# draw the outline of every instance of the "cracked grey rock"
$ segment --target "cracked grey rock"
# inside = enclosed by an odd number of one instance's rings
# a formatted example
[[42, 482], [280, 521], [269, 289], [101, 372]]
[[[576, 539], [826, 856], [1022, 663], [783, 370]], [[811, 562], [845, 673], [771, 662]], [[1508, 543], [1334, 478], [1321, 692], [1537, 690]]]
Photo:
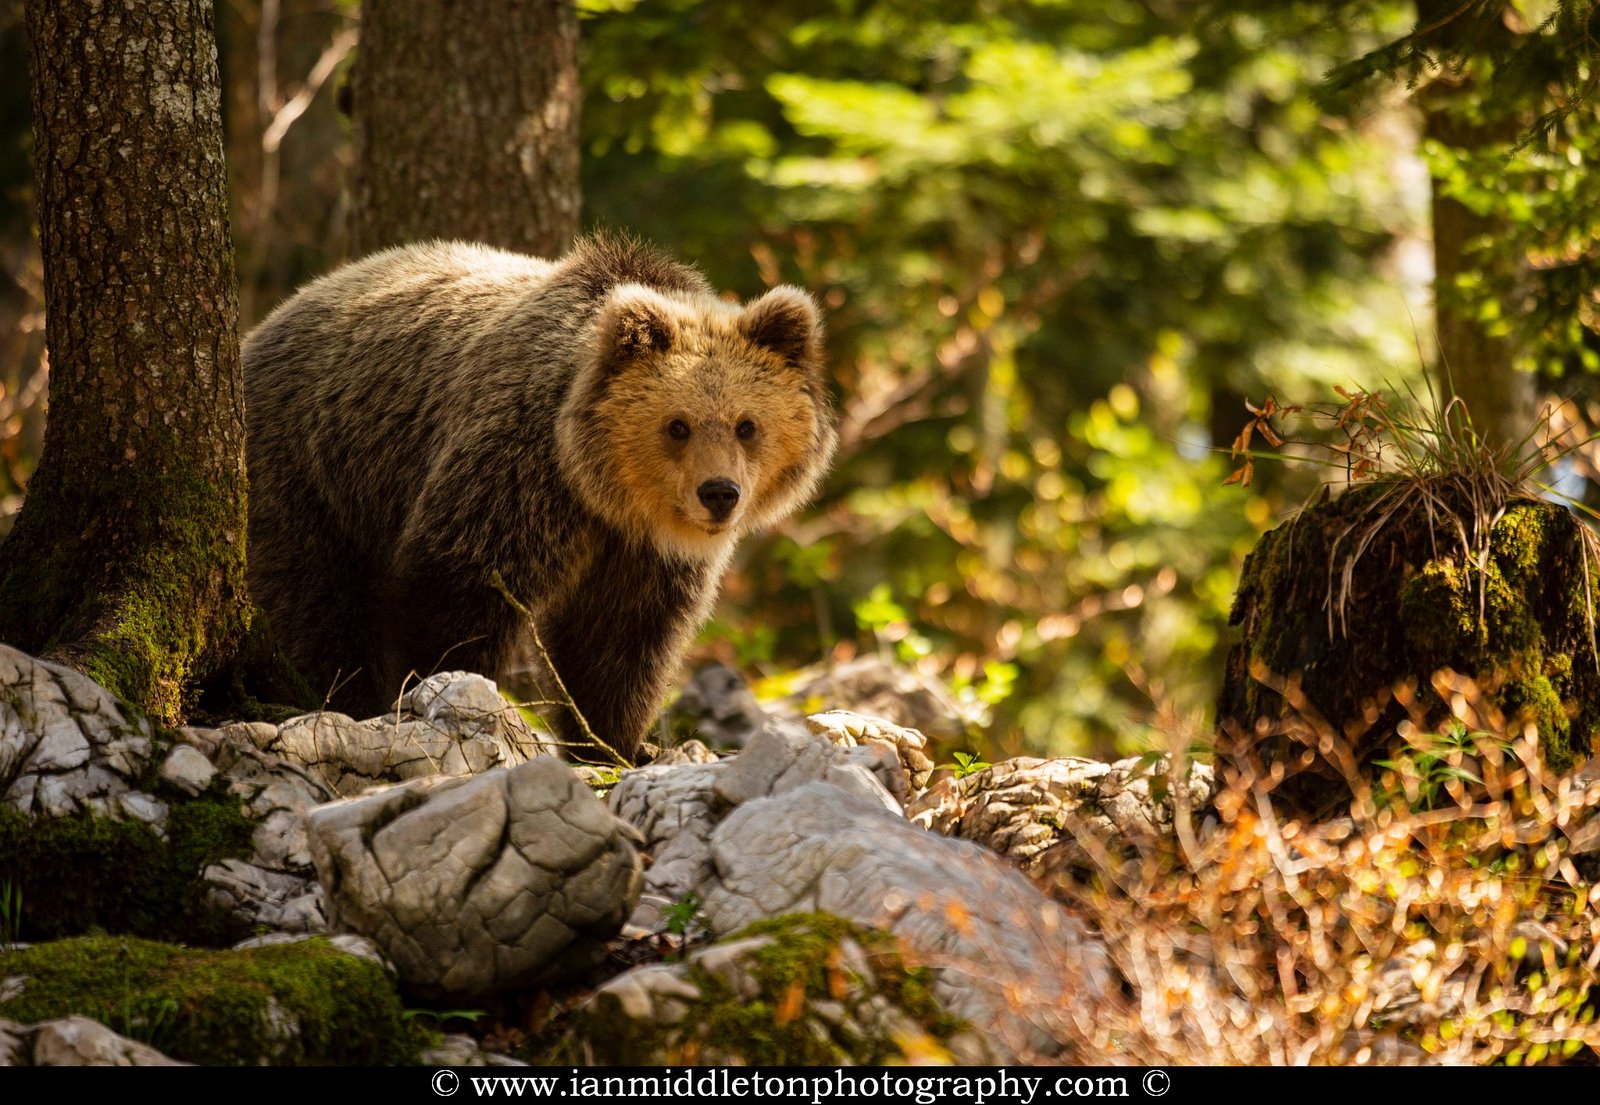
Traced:
[[655, 765], [624, 774], [607, 799], [613, 811], [638, 830], [653, 861], [633, 924], [658, 928], [666, 905], [695, 896], [705, 925], [714, 934], [730, 934], [759, 919], [797, 912], [825, 911], [896, 934], [913, 957], [936, 971], [935, 997], [952, 1013], [984, 1028], [981, 1041], [960, 1056], [966, 1062], [997, 1062], [1070, 1056], [1074, 1040], [1088, 1038], [1096, 1012], [1116, 1001], [1112, 970], [1099, 939], [1004, 861], [979, 845], [929, 833], [907, 822], [881, 778], [905, 778], [897, 746], [876, 742], [842, 748], [793, 724], [770, 725], [735, 757], [710, 764]]
[[924, 832], [872, 802], [825, 783], [813, 783], [741, 804], [711, 833], [712, 873], [697, 889], [710, 930], [729, 934], [758, 919], [796, 912], [823, 911], [896, 934], [913, 958], [935, 970], [934, 995], [949, 1012], [983, 1028], [984, 1063], [1060, 1057], [1071, 1052], [1072, 1041], [1089, 1036], [1097, 1006], [1112, 1001], [1114, 976], [1101, 944], [1073, 917], [1012, 868], [980, 846]]
[[665, 909], [684, 898], [707, 877], [710, 861], [709, 836], [718, 819], [714, 789], [716, 778], [726, 767], [722, 763], [703, 764], [653, 764], [624, 774], [607, 796], [609, 810], [640, 833], [645, 851], [652, 857], [630, 925], [647, 931], [663, 927]]
[[713, 662], [698, 669], [684, 688], [669, 715], [674, 732], [694, 734], [710, 747], [740, 749], [764, 727], [767, 717], [742, 675], [724, 664]]
[[961, 737], [971, 725], [983, 721], [978, 712], [957, 703], [942, 685], [902, 665], [874, 654], [843, 662], [825, 664], [802, 676], [794, 693], [767, 707], [769, 713], [803, 714], [812, 712], [818, 702], [877, 718], [939, 738]]
[[427, 1067], [491, 1066], [520, 1067], [529, 1065], [521, 1061], [502, 1054], [483, 1050], [473, 1037], [462, 1034], [446, 1034], [441, 1037], [438, 1043], [420, 1053], [417, 1064]]
[[258, 741], [264, 731], [276, 731], [259, 723], [237, 723], [218, 730], [189, 728], [183, 731], [184, 743], [205, 756], [224, 780], [228, 793], [239, 797], [244, 815], [254, 822], [251, 857], [232, 858], [204, 869], [209, 904], [225, 909], [252, 927], [297, 933], [327, 932], [328, 921], [322, 888], [318, 882], [305, 828], [305, 813], [336, 796], [307, 769], [259, 750]]
[[728, 806], [738, 804], [817, 781], [824, 781], [899, 815], [901, 808], [892, 791], [897, 785], [904, 793], [904, 781], [898, 758], [891, 748], [878, 743], [852, 747], [836, 745], [790, 720], [773, 722], [759, 735], [715, 777], [715, 796]]
[[[924, 793], [906, 811], [910, 821], [936, 832], [981, 843], [1047, 883], [1056, 875], [1075, 877], [1102, 870], [1108, 861], [1135, 858], [1146, 848], [1174, 840], [1174, 792], [1166, 758], [1134, 757], [1110, 763], [1072, 757], [1045, 760], [1022, 757], [998, 763], [960, 779], [946, 778]], [[1218, 822], [1210, 807], [1218, 787], [1210, 765], [1190, 763], [1186, 795], [1191, 818], [1202, 840]]]
[[123, 1037], [98, 1022], [82, 1016], [74, 1016], [25, 1027], [10, 1021], [0, 1020], [0, 1066], [74, 1067], [81, 1066], [181, 1066], [188, 1065], [172, 1059], [146, 1044]]
[[898, 786], [890, 785], [891, 791], [904, 802], [909, 794], [920, 791], [926, 786], [934, 768], [933, 760], [927, 755], [927, 738], [918, 730], [894, 724], [886, 719], [840, 710], [831, 710], [808, 716], [805, 720], [809, 731], [825, 736], [837, 746], [850, 747], [872, 744], [886, 745], [895, 752], [904, 777]]
[[177, 788], [191, 795], [197, 795], [207, 789], [216, 775], [216, 769], [199, 749], [189, 744], [179, 744], [174, 746], [163, 761], [159, 771], [160, 778]]
[[231, 858], [204, 868], [207, 903], [255, 925], [290, 934], [314, 934], [328, 931], [328, 918], [323, 891], [313, 877], [273, 870], [242, 860]]
[[710, 834], [728, 808], [746, 800], [823, 779], [898, 814], [900, 807], [882, 781], [905, 781], [893, 752], [882, 745], [854, 748], [837, 747], [792, 721], [774, 721], [734, 758], [704, 762], [662, 762], [624, 773], [606, 798], [611, 811], [638, 831], [652, 860], [631, 925], [647, 931], [662, 928], [665, 910], [694, 892], [707, 876], [711, 861]]
[[327, 711], [295, 717], [271, 732], [252, 727], [249, 734], [261, 750], [307, 768], [337, 795], [350, 796], [373, 786], [435, 775], [468, 775], [517, 764], [554, 750], [548, 739], [532, 728], [512, 703], [503, 698], [490, 680], [468, 672], [436, 673], [401, 697], [394, 714], [359, 721], [346, 715]]
[[665, 751], [651, 762], [651, 766], [692, 763], [716, 763], [722, 758], [702, 741], [697, 739], [690, 739]]
[[310, 842], [335, 925], [371, 937], [394, 964], [403, 982], [427, 998], [471, 999], [580, 971], [598, 960], [637, 902], [641, 881], [636, 832], [610, 814], [563, 762], [544, 757], [475, 777], [424, 779], [319, 807], [308, 816]]
[[136, 782], [149, 766], [156, 750], [148, 720], [127, 718], [114, 696], [78, 672], [0, 644], [0, 802], [33, 817], [57, 818], [82, 813], [146, 820], [160, 830], [165, 825], [165, 807], [137, 791]]

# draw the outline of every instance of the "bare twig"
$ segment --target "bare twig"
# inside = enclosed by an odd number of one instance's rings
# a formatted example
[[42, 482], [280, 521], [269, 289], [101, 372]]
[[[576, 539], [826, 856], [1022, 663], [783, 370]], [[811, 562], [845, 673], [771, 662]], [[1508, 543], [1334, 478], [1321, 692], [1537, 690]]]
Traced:
[[631, 763], [611, 746], [596, 735], [568, 690], [543, 643], [534, 616], [528, 607], [512, 594], [500, 573], [496, 571], [491, 578], [491, 585], [512, 607], [524, 620], [529, 629], [533, 643], [544, 668], [551, 676], [561, 697], [561, 702], [572, 714], [589, 744], [607, 753], [612, 759], [615, 766], [632, 767]]

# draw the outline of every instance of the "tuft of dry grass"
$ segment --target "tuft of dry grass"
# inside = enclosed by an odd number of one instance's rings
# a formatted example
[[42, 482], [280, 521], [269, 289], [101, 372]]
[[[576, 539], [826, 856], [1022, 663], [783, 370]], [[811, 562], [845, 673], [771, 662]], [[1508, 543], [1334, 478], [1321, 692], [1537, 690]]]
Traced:
[[[1049, 889], [1073, 903], [1102, 936], [1132, 995], [1098, 1022], [1096, 1038], [1079, 1044], [1090, 1053], [1147, 1064], [1594, 1063], [1600, 1044], [1594, 999], [1600, 976], [1600, 888], [1592, 884], [1600, 867], [1600, 770], [1552, 776], [1542, 767], [1533, 730], [1509, 728], [1472, 681], [1442, 672], [1435, 687], [1451, 705], [1451, 722], [1429, 731], [1405, 687], [1397, 695], [1414, 720], [1399, 727], [1404, 746], [1372, 780], [1357, 780], [1354, 798], [1340, 816], [1313, 822], [1281, 816], [1272, 798], [1285, 773], [1230, 767], [1213, 810], [1182, 818], [1183, 849], [1165, 849], [1090, 885], [1061, 883]], [[1345, 743], [1314, 717], [1296, 714], [1286, 720], [1309, 746]]]
[[[1342, 402], [1328, 405], [1280, 405], [1271, 395], [1259, 406], [1246, 402], [1251, 417], [1229, 449], [1237, 466], [1226, 482], [1248, 486], [1254, 475], [1254, 460], [1264, 455], [1252, 447], [1258, 438], [1274, 449], [1294, 447], [1300, 460], [1326, 468], [1330, 483], [1374, 485], [1377, 491], [1333, 547], [1329, 565], [1329, 631], [1343, 628], [1355, 566], [1377, 537], [1391, 526], [1424, 517], [1429, 538], [1436, 548], [1441, 531], [1478, 567], [1480, 623], [1486, 598], [1483, 587], [1492, 531], [1510, 503], [1553, 495], [1593, 518], [1591, 509], [1557, 491], [1542, 477], [1567, 456], [1582, 456], [1596, 437], [1574, 434], [1569, 404], [1550, 404], [1519, 439], [1494, 446], [1476, 432], [1466, 405], [1459, 397], [1445, 397], [1430, 386], [1425, 396], [1408, 389], [1403, 396], [1334, 387]], [[1586, 564], [1600, 555], [1600, 540], [1588, 526], [1578, 527]], [[1311, 431], [1308, 437], [1286, 437], [1277, 423], [1291, 417]], [[1594, 617], [1592, 595], [1588, 615], [1593, 636]]]

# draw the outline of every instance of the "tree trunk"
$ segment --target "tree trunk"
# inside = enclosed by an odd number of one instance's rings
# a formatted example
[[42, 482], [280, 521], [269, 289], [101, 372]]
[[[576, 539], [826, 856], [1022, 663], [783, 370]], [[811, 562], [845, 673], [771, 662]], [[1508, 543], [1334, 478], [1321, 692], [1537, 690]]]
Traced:
[[367, 0], [362, 6], [360, 40], [353, 74], [355, 155], [351, 255], [430, 238], [464, 239], [542, 256], [563, 253], [578, 230], [579, 194], [577, 23], [573, 0], [505, 0], [489, 6], [452, 0]]
[[227, 661], [246, 631], [244, 420], [233, 252], [227, 217], [217, 61], [210, 0], [28, 0], [36, 188], [39, 201], [51, 372], [45, 449], [17, 525], [0, 550], [0, 640], [78, 667], [124, 698], [170, 723], [182, 717], [195, 683]]
[[[1492, 333], [1459, 299], [1456, 289], [1462, 277], [1483, 277], [1494, 287], [1503, 288], [1514, 282], [1519, 262], [1493, 246], [1505, 229], [1493, 214], [1480, 215], [1444, 193], [1444, 183], [1436, 177], [1431, 182], [1431, 206], [1435, 267], [1435, 326], [1439, 348], [1434, 373], [1442, 394], [1461, 397], [1479, 435], [1494, 448], [1516, 443], [1528, 433], [1538, 413], [1534, 375], [1514, 369], [1515, 348], [1507, 337]], [[1474, 97], [1470, 70], [1457, 80], [1443, 75], [1418, 99], [1424, 111], [1424, 134], [1450, 148], [1466, 152], [1510, 151], [1528, 123], [1517, 115], [1493, 115], [1494, 105], [1480, 93]], [[1461, 14], [1461, 0], [1417, 0], [1419, 23], [1438, 27], [1436, 42], [1445, 49], [1462, 45], [1470, 24]], [[1474, 103], [1483, 117], [1468, 118], [1463, 109]], [[1504, 28], [1495, 23], [1493, 33], [1503, 33]]]
[[[1349, 804], [1351, 779], [1403, 745], [1396, 727], [1409, 717], [1419, 735], [1436, 731], [1451, 719], [1459, 685], [1434, 681], [1441, 670], [1472, 679], [1478, 691], [1464, 699], [1480, 716], [1476, 724], [1517, 739], [1531, 727], [1538, 735], [1540, 755], [1554, 771], [1592, 754], [1600, 737], [1600, 665], [1590, 627], [1600, 575], [1582, 524], [1570, 509], [1544, 500], [1511, 499], [1491, 518], [1478, 518], [1472, 490], [1463, 483], [1436, 483], [1427, 493], [1369, 481], [1304, 511], [1263, 536], [1244, 564], [1230, 620], [1241, 632], [1229, 655], [1218, 705], [1215, 747], [1219, 761], [1246, 773], [1283, 769], [1290, 777], [1278, 792], [1300, 808], [1324, 812]], [[1493, 522], [1480, 548], [1473, 530]], [[1463, 545], [1459, 533], [1474, 534], [1472, 546]], [[1502, 725], [1493, 724], [1489, 709], [1500, 712]]]

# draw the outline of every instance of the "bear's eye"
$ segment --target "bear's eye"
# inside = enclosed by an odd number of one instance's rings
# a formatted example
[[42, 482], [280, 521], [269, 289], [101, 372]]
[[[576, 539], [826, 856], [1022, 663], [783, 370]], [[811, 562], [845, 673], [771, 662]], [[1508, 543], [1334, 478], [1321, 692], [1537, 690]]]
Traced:
[[690, 436], [690, 429], [687, 423], [681, 420], [675, 419], [668, 423], [667, 430], [669, 436], [676, 440], [681, 441], [687, 440]]
[[747, 419], [739, 422], [736, 427], [736, 434], [739, 439], [744, 440], [748, 440], [752, 438], [756, 431], [756, 427], [753, 421]]

